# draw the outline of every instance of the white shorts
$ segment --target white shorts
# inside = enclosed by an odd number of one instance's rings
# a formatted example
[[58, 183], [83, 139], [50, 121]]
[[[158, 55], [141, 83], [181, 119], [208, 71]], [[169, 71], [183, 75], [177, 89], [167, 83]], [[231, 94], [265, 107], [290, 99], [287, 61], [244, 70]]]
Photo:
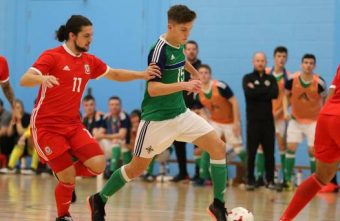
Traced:
[[231, 146], [234, 147], [242, 144], [242, 136], [235, 136], [234, 132], [233, 131], [233, 124], [223, 124], [212, 121], [211, 120], [211, 124], [217, 133], [219, 137], [222, 137], [222, 135], [225, 137], [227, 146]]
[[284, 120], [279, 120], [275, 121], [275, 132], [277, 135], [278, 133], [280, 137], [284, 137], [285, 135], [287, 126], [286, 125], [286, 121]]
[[139, 125], [137, 133], [136, 140], [134, 148], [134, 155], [145, 158], [152, 158], [156, 155], [161, 153], [171, 145], [174, 141], [191, 142], [213, 130], [212, 126], [202, 118], [193, 112], [187, 109], [187, 111], [172, 119], [161, 121], [146, 121], [142, 120]]
[[316, 122], [315, 122], [308, 124], [302, 124], [298, 122], [295, 120], [291, 119], [288, 124], [287, 133], [287, 143], [300, 143], [302, 142], [304, 137], [308, 138], [307, 139], [307, 142], [309, 147], [314, 146], [315, 132], [316, 126]]

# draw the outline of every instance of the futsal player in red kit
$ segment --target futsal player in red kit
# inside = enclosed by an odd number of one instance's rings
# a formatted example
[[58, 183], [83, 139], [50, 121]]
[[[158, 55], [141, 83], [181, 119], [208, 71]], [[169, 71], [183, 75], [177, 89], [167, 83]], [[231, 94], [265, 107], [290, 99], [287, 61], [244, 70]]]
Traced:
[[314, 155], [317, 160], [316, 172], [304, 181], [297, 189], [290, 203], [279, 221], [292, 221], [304, 207], [318, 192], [323, 186], [330, 182], [336, 173], [340, 160], [340, 136], [339, 132], [340, 126], [340, 64], [339, 66], [336, 75], [333, 80], [326, 103], [320, 113], [317, 122], [314, 147], [315, 145], [315, 151]]
[[[76, 176], [92, 176], [102, 173], [105, 167], [105, 158], [100, 147], [83, 125], [81, 121], [79, 108], [83, 92], [89, 80], [96, 79], [102, 77], [116, 81], [128, 81], [138, 79], [148, 80], [161, 76], [158, 67], [152, 64], [143, 72], [116, 69], [112, 69], [102, 61], [95, 56], [87, 53], [93, 37], [93, 30], [91, 21], [82, 15], [72, 15], [66, 24], [61, 26], [56, 33], [57, 40], [65, 43], [58, 47], [44, 51], [29, 70], [23, 76], [20, 81], [21, 86], [29, 87], [40, 86], [37, 101], [31, 115], [31, 129], [35, 144], [36, 150], [41, 160], [48, 163], [58, 178], [58, 182], [55, 188], [55, 196], [58, 216], [56, 221], [72, 221], [69, 209]], [[76, 162], [71, 161], [73, 156], [77, 158]]]

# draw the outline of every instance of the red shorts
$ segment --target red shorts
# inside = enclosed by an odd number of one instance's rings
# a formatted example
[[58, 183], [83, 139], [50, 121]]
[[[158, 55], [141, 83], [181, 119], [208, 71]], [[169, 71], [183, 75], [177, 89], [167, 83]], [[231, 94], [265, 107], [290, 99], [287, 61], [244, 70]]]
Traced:
[[32, 128], [31, 130], [36, 150], [38, 154], [41, 161], [49, 164], [51, 168], [54, 172], [58, 172], [64, 169], [73, 164], [72, 160], [72, 156], [76, 157], [83, 162], [92, 157], [99, 155], [104, 155], [100, 147], [96, 141], [82, 124], [75, 124], [77, 125], [57, 126]]
[[315, 141], [314, 145], [315, 147], [315, 151], [314, 156], [319, 160], [326, 163], [331, 163], [336, 162], [340, 160], [340, 132], [339, 134], [340, 126], [340, 116], [324, 115], [320, 114], [318, 119], [316, 128]]

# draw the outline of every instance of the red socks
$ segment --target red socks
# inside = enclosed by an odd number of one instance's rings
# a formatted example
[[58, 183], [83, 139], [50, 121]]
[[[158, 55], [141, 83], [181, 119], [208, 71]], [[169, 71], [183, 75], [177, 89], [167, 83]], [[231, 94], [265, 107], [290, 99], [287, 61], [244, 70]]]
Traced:
[[290, 221], [297, 216], [297, 215], [306, 205], [318, 192], [322, 187], [323, 186], [317, 179], [315, 175], [316, 174], [313, 174], [300, 185], [296, 191], [292, 199], [280, 220], [281, 221]]
[[83, 164], [81, 161], [78, 161], [73, 164], [75, 168], [76, 172], [76, 176], [81, 176], [86, 177], [100, 175], [92, 171], [85, 166]]
[[74, 190], [74, 184], [65, 184], [60, 182], [56, 185], [55, 190], [55, 196], [57, 208], [57, 211], [58, 217], [64, 216], [69, 214], [69, 208], [71, 203], [72, 195], [72, 194]]

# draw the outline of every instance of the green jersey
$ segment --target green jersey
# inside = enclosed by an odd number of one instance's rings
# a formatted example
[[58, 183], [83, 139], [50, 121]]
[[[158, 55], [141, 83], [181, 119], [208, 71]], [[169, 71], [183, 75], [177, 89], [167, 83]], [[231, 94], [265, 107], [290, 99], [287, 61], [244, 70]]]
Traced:
[[[176, 47], [170, 44], [161, 36], [154, 46], [150, 50], [148, 58], [148, 64], [153, 63], [157, 64], [161, 71], [161, 78], [156, 78], [150, 81], [157, 81], [165, 84], [169, 84], [184, 81], [184, 74], [185, 56], [183, 52], [184, 47], [183, 45]], [[183, 92], [181, 91], [167, 95], [152, 97], [149, 94], [147, 89], [149, 81], [147, 83], [144, 98], [142, 104], [142, 119], [150, 121], [160, 121], [174, 118], [182, 113], [183, 113], [187, 110], [183, 97]]]

